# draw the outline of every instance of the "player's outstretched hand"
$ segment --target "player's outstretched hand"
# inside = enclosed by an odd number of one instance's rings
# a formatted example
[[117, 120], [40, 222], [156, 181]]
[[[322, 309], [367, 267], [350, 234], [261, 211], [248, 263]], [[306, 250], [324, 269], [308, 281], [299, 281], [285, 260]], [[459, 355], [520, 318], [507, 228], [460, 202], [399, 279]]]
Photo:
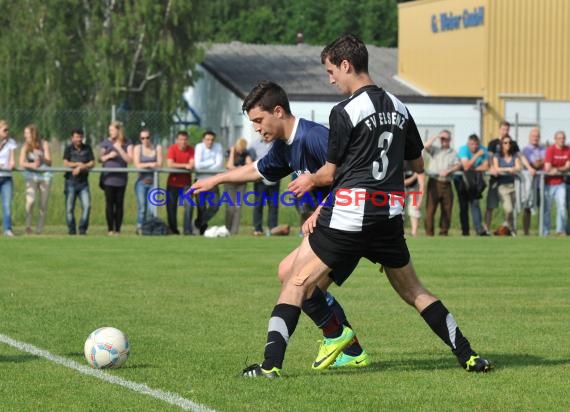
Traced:
[[209, 191], [215, 187], [216, 186], [216, 182], [214, 178], [215, 177], [211, 177], [207, 178], [201, 179], [195, 182], [187, 192], [187, 193], [190, 192], [196, 194], [203, 192]]
[[294, 193], [296, 197], [302, 197], [306, 193], [314, 189], [314, 184], [310, 173], [302, 173], [297, 178], [290, 182], [288, 186], [288, 190]]

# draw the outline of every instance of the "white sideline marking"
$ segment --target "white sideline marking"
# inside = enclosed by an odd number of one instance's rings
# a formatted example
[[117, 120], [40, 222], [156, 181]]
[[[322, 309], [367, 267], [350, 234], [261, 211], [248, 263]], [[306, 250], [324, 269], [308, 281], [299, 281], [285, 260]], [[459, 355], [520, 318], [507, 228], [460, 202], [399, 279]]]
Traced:
[[17, 349], [35, 355], [77, 371], [85, 375], [88, 375], [113, 384], [119, 385], [136, 392], [150, 396], [186, 410], [201, 412], [216, 412], [214, 410], [173, 393], [153, 389], [146, 385], [130, 381], [81, 364], [67, 358], [61, 357], [27, 343], [15, 340], [6, 335], [0, 334], [0, 341]]

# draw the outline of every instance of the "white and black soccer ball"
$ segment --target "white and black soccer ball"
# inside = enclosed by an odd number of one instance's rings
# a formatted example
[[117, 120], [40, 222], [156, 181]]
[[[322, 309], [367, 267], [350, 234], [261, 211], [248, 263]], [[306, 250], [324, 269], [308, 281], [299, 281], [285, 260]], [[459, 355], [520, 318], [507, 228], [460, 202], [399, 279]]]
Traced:
[[127, 335], [118, 329], [111, 327], [103, 327], [97, 329], [90, 334], [85, 342], [84, 349], [84, 354], [86, 359], [90, 366], [97, 369], [110, 368], [119, 368], [127, 361], [130, 351], [130, 345]]

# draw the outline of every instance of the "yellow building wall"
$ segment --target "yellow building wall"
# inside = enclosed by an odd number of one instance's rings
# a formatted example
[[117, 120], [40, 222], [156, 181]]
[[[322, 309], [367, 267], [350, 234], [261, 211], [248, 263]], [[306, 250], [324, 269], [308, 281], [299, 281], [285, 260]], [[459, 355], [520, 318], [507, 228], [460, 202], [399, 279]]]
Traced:
[[[410, 85], [431, 96], [481, 96], [487, 104], [483, 119], [482, 139], [487, 141], [497, 134], [499, 123], [503, 118], [505, 101], [510, 98], [570, 101], [570, 0], [420, 0], [399, 5], [399, 49], [398, 76]], [[484, 24], [467, 28], [460, 25], [455, 30], [441, 30], [441, 14], [460, 16], [465, 9], [470, 12], [484, 7]], [[438, 32], [432, 31], [432, 18], [435, 22]]]
[[504, 104], [507, 96], [519, 96], [527, 101], [534, 95], [549, 100], [570, 100], [570, 0], [489, 0], [488, 27], [489, 34], [487, 40], [485, 78], [486, 89], [483, 97], [488, 104], [484, 119], [484, 136], [486, 140], [497, 134], [498, 126], [504, 115]]
[[[398, 77], [429, 95], [440, 96], [481, 96], [484, 88], [484, 70], [486, 66], [484, 58], [486, 50], [487, 0], [423, 0], [418, 2], [403, 3], [398, 6], [399, 16], [398, 44], [399, 48]], [[482, 7], [484, 11], [482, 24], [470, 27], [464, 27], [463, 15], [465, 11], [472, 13]], [[459, 23], [456, 29], [446, 29], [443, 21]], [[448, 18], [441, 18], [443, 13]]]

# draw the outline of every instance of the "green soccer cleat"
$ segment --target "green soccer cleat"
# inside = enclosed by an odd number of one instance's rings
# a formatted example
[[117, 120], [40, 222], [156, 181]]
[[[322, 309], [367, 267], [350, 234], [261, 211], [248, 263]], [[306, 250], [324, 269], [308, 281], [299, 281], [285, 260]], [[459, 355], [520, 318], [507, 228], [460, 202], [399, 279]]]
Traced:
[[345, 347], [351, 343], [355, 335], [352, 329], [344, 325], [341, 335], [336, 338], [324, 338], [322, 342], [316, 359], [312, 366], [313, 369], [318, 370], [322, 370], [328, 368], [335, 360]]
[[346, 354], [343, 352], [340, 353], [333, 364], [329, 368], [337, 368], [348, 367], [353, 368], [364, 367], [370, 365], [370, 358], [366, 351], [363, 350], [361, 354], [357, 356], [353, 356]]
[[490, 371], [494, 366], [487, 360], [476, 355], [472, 355], [468, 361], [463, 365], [464, 369], [469, 372], [480, 372], [485, 373]]
[[263, 377], [271, 379], [276, 378], [281, 376], [281, 369], [274, 367], [270, 370], [265, 370], [261, 368], [261, 365], [257, 364], [253, 364], [242, 370], [242, 376], [247, 377]]

